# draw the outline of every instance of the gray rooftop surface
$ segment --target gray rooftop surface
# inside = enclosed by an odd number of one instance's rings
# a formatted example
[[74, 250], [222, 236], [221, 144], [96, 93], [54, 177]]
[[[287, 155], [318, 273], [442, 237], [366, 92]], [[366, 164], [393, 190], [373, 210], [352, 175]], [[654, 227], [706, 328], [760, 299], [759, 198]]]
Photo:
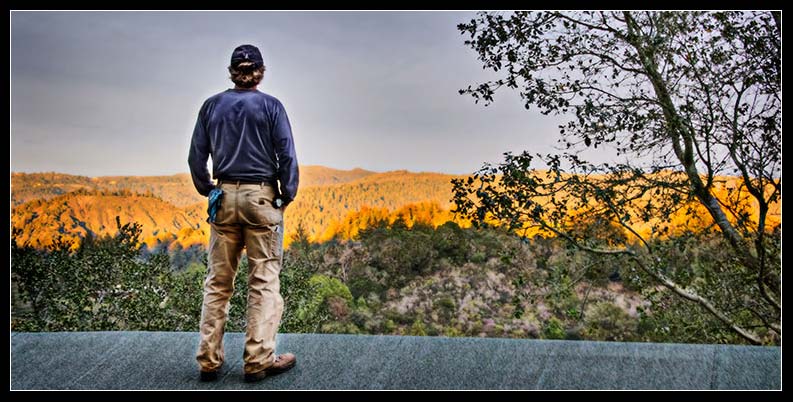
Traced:
[[469, 338], [298, 334], [278, 334], [278, 353], [293, 352], [298, 357], [297, 366], [289, 372], [251, 384], [243, 382], [242, 361], [244, 334], [230, 333], [225, 336], [226, 363], [217, 382], [199, 383], [197, 365], [194, 358], [198, 340], [198, 333], [174, 332], [64, 332], [60, 333], [11, 333], [11, 389], [364, 389], [781, 389], [781, 349], [776, 347], [716, 345], [669, 344]]

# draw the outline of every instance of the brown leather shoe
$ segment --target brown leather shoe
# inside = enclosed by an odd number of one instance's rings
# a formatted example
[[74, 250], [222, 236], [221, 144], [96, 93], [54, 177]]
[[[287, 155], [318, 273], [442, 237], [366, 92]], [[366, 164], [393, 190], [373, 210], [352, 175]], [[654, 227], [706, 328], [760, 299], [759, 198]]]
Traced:
[[220, 370], [216, 370], [212, 371], [200, 371], [200, 381], [204, 382], [215, 381], [218, 377], [218, 371]]
[[200, 381], [204, 382], [215, 381], [218, 377], [219, 372], [220, 372], [223, 367], [222, 363], [221, 366], [216, 369], [212, 371], [205, 371], [201, 370], [200, 373]]
[[296, 363], [296, 358], [294, 354], [290, 353], [279, 355], [277, 355], [274, 364], [267, 368], [258, 372], [245, 374], [244, 378], [246, 382], [254, 382], [259, 381], [267, 377], [267, 376], [276, 375], [287, 371], [294, 367]]

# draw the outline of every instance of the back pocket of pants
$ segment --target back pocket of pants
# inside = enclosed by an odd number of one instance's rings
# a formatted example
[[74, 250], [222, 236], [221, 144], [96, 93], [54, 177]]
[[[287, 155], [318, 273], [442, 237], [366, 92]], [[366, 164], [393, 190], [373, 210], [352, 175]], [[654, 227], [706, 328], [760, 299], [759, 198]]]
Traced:
[[264, 225], [279, 225], [283, 219], [283, 213], [281, 209], [278, 209], [273, 206], [269, 198], [261, 196], [257, 196], [253, 198], [252, 212], [255, 217], [255, 221], [254, 223]]

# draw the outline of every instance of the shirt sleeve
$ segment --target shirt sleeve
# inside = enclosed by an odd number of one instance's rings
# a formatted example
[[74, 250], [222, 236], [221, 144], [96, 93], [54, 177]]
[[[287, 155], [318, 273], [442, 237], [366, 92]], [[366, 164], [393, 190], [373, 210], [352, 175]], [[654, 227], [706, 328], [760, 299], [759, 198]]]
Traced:
[[206, 101], [202, 106], [197, 119], [193, 133], [189, 152], [188, 161], [194, 186], [199, 193], [204, 196], [208, 196], [210, 192], [214, 187], [207, 165], [208, 158], [211, 152], [211, 146], [205, 122], [206, 105]]
[[299, 170], [290, 123], [286, 112], [282, 104], [279, 102], [274, 115], [273, 132], [273, 140], [275, 152], [278, 159], [278, 177], [280, 184], [280, 193], [285, 204], [290, 203], [297, 195], [299, 180]]

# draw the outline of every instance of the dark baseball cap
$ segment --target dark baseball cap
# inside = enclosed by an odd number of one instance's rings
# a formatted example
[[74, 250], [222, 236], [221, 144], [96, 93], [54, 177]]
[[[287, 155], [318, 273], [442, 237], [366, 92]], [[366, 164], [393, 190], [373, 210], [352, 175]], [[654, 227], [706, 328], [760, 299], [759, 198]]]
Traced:
[[263, 66], [264, 62], [261, 53], [257, 47], [249, 44], [243, 44], [234, 49], [231, 58], [231, 66], [235, 66], [239, 63], [245, 61], [249, 61], [254, 63], [256, 68]]

